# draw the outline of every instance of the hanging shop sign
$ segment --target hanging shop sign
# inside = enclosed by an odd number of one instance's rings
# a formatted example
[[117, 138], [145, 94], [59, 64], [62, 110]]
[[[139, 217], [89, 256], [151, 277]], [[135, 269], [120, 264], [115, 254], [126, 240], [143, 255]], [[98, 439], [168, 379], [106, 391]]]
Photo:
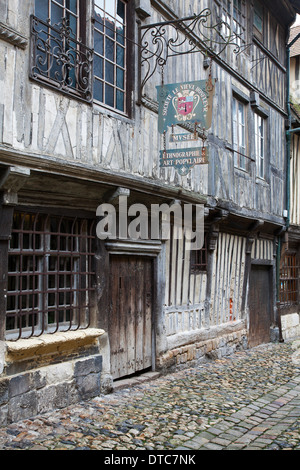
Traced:
[[[208, 150], [206, 142], [207, 136], [205, 133], [211, 126], [212, 118], [212, 107], [216, 80], [211, 77], [207, 80], [179, 83], [157, 86], [157, 92], [159, 107], [158, 127], [159, 133], [163, 135], [164, 148], [160, 153], [160, 167], [167, 168], [174, 167], [182, 176], [187, 175], [190, 170], [196, 165], [208, 163]], [[193, 132], [183, 133], [175, 133], [175, 126], [189, 125], [193, 130]], [[172, 130], [168, 141], [172, 144], [176, 144], [176, 148], [167, 149], [167, 133], [170, 127]], [[187, 146], [189, 142], [195, 142], [199, 140], [199, 147], [182, 148], [183, 143]], [[199, 137], [198, 129], [201, 129], [202, 133]], [[178, 148], [178, 144], [181, 144], [181, 148]]]
[[193, 141], [198, 141], [199, 139], [197, 132], [191, 133], [181, 133], [181, 134], [173, 132], [170, 136], [170, 140], [168, 140], [172, 143], [186, 142]]
[[196, 123], [207, 130], [211, 127], [212, 115], [212, 105], [215, 87], [215, 79], [208, 80], [204, 80], [182, 83], [163, 85], [157, 87], [157, 92], [159, 107], [158, 129], [161, 134], [167, 131], [169, 127], [180, 124], [191, 123]]
[[173, 167], [177, 170], [180, 175], [185, 176], [195, 165], [204, 164], [208, 164], [208, 150], [206, 146], [201, 147], [182, 149], [160, 150], [160, 167], [166, 168]]

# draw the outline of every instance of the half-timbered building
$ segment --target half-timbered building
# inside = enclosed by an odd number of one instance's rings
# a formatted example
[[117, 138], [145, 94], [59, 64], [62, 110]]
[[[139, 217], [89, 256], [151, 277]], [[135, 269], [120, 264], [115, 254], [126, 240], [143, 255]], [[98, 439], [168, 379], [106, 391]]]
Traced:
[[[287, 159], [287, 40], [296, 12], [300, 12], [298, 1], [220, 0], [72, 0], [3, 0], [0, 4], [0, 409], [1, 425], [113, 390], [117, 380], [140, 373], [171, 370], [280, 338], [279, 291], [279, 263], [288, 214], [286, 181]], [[187, 205], [204, 208], [203, 246], [191, 251], [187, 234], [179, 238], [177, 223], [170, 224], [169, 236], [132, 237], [130, 230], [102, 239], [97, 228], [102, 214], [98, 207], [114, 207], [117, 222], [124, 218], [119, 201], [128, 209], [126, 223], [136, 222], [138, 208], [159, 209], [163, 204], [183, 208]], [[214, 94], [212, 104], [205, 108], [211, 118], [208, 126], [181, 121], [160, 133], [159, 126], [161, 115], [158, 90], [173, 84], [189, 84], [196, 81], [206, 84]], [[192, 98], [186, 94], [177, 96], [176, 112], [186, 117]], [[170, 148], [174, 155], [166, 160]]]

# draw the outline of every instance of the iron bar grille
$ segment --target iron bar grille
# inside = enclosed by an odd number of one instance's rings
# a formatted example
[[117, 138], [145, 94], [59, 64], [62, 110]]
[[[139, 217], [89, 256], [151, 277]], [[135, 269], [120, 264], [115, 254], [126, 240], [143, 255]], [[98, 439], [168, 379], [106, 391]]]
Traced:
[[7, 339], [15, 340], [60, 331], [76, 330], [89, 327], [94, 287], [93, 282], [94, 271], [92, 266], [94, 251], [94, 222], [86, 219], [81, 219], [20, 212], [15, 212], [8, 258], [8, 283], [6, 325], [6, 333]]
[[280, 298], [279, 296], [280, 303], [286, 306], [296, 304], [298, 301], [298, 296], [300, 280], [300, 267], [298, 258], [296, 253], [292, 254], [287, 254], [284, 256], [280, 271]]
[[41, 20], [34, 16], [31, 16], [31, 58], [30, 77], [35, 80], [47, 85], [53, 88], [88, 102], [92, 102], [92, 83], [93, 51], [78, 40], [69, 25], [69, 20], [62, 17], [62, 22], [54, 25], [50, 25], [50, 20], [47, 22]]
[[191, 250], [191, 273], [194, 274], [207, 271], [207, 234], [205, 234], [204, 237], [204, 243], [202, 248], [198, 250]]

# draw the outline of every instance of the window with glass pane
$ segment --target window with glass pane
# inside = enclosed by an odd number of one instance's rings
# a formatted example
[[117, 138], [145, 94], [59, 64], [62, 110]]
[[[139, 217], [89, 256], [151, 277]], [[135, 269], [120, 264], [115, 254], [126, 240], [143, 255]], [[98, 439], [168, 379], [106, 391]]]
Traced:
[[91, 88], [92, 50], [87, 47], [83, 41], [85, 33], [85, 3], [78, 0], [35, 0], [35, 16], [32, 17], [31, 24], [31, 45], [32, 49], [31, 54], [31, 67], [30, 74], [31, 78], [35, 79], [64, 92], [73, 94], [80, 98], [91, 101]]
[[95, 0], [95, 15], [94, 38], [94, 99], [102, 103], [121, 112], [126, 113], [126, 70], [127, 50], [126, 46], [127, 26], [126, 22], [127, 6], [125, 2], [121, 0]]
[[264, 178], [265, 166], [264, 162], [265, 150], [264, 151], [265, 143], [265, 123], [263, 117], [255, 113], [255, 147], [256, 159], [257, 177]]
[[[62, 46], [64, 50], [67, 45], [62, 43], [59, 29], [65, 19], [68, 27], [70, 27], [74, 39], [78, 39], [79, 25], [79, 15], [78, 0], [62, 0], [58, 1], [50, 0], [35, 0], [35, 13], [38, 19], [46, 22], [50, 20], [51, 29], [46, 26], [40, 25], [45, 32], [44, 38], [48, 41], [48, 45], [53, 53], [52, 55], [48, 54], [45, 47], [45, 59], [44, 66], [48, 71], [49, 78], [60, 81], [63, 80], [64, 70], [60, 63], [59, 52]], [[67, 70], [67, 75], [66, 80], [70, 84], [75, 86], [75, 72], [71, 65]], [[41, 47], [38, 48], [40, 52]], [[75, 50], [73, 54], [74, 57]]]
[[246, 114], [245, 109], [245, 105], [237, 99], [233, 98], [232, 112], [233, 130], [233, 140], [234, 158], [234, 162], [235, 166], [241, 169], [246, 170], [246, 135], [245, 116]]
[[67, 19], [74, 35], [77, 37], [78, 33], [79, 25], [79, 0], [35, 0], [35, 13], [38, 18], [47, 22], [48, 18], [52, 26], [61, 24], [63, 18]]
[[245, 38], [246, 30], [246, 9], [245, 0], [223, 0], [221, 7], [221, 17], [223, 22], [222, 31], [223, 36], [226, 38], [233, 34], [236, 35], [235, 42], [240, 46], [244, 45], [246, 40]]
[[263, 8], [261, 4], [258, 0], [255, 0], [254, 3], [254, 9], [253, 18], [254, 26], [256, 29], [258, 33], [262, 34], [263, 32]]

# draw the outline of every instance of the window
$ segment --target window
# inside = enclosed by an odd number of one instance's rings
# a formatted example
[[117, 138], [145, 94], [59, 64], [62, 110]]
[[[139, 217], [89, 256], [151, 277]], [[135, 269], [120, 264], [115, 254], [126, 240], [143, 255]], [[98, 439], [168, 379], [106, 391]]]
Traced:
[[35, 0], [35, 13], [38, 18], [46, 22], [50, 19], [50, 24], [54, 26], [55, 25], [59, 25], [62, 21], [63, 18], [67, 19], [70, 27], [75, 37], [79, 38], [80, 27], [79, 20], [79, 0]]
[[92, 296], [93, 292], [92, 282], [93, 274], [92, 264], [94, 235], [93, 234], [93, 222], [86, 219], [81, 219], [22, 212], [15, 212], [9, 250], [8, 265], [8, 283], [6, 325], [6, 333], [7, 339], [15, 339], [39, 335], [43, 333], [52, 333], [59, 330], [63, 331], [81, 328], [85, 328], [89, 326]]
[[254, 116], [255, 122], [254, 121], [255, 129], [255, 143], [256, 165], [256, 173], [257, 177], [264, 178], [265, 176], [265, 119], [261, 116], [255, 112]]
[[30, 78], [62, 92], [88, 102], [98, 102], [123, 114], [130, 114], [130, 94], [127, 89], [130, 82], [127, 77], [129, 70], [128, 63], [132, 63], [132, 47], [129, 47], [133, 39], [133, 28], [128, 28], [128, 18], [132, 18], [131, 3], [126, 0], [93, 0], [93, 49], [86, 46], [87, 2], [80, 0], [35, 0], [35, 15], [31, 19], [31, 53]]
[[233, 139], [234, 161], [234, 165], [242, 170], [246, 170], [246, 158], [247, 160], [246, 151], [246, 134], [245, 115], [246, 117], [245, 105], [240, 101], [237, 98], [233, 97], [232, 111], [233, 131]]
[[259, 1], [255, 0], [254, 3], [254, 11], [253, 15], [254, 33], [261, 39], [262, 39], [263, 33], [263, 7]]
[[30, 77], [51, 87], [84, 100], [91, 101], [92, 97], [92, 71], [93, 51], [84, 45], [85, 33], [85, 2], [78, 0], [35, 0], [35, 15], [31, 19], [31, 58]]
[[298, 297], [300, 278], [300, 265], [299, 261], [297, 257], [297, 253], [288, 253], [290, 254], [285, 254], [281, 265], [280, 274], [280, 303], [286, 306], [292, 305], [298, 303]]
[[191, 273], [194, 274], [207, 271], [207, 234], [205, 234], [204, 237], [204, 243], [202, 248], [198, 250], [192, 250], [190, 251], [191, 255], [190, 261], [191, 265]]
[[223, 24], [222, 33], [225, 38], [229, 38], [230, 32], [229, 27], [231, 30], [231, 34], [236, 35], [236, 43], [240, 46], [244, 45], [246, 41], [245, 35], [246, 31], [246, 9], [245, 0], [223, 0], [221, 8], [221, 19], [226, 24]]
[[126, 20], [128, 12], [127, 11], [128, 6], [125, 1], [119, 0], [95, 0], [94, 51], [95, 49], [94, 64], [94, 99], [104, 104], [121, 112], [126, 113], [126, 92], [127, 58], [128, 48], [126, 44], [127, 28], [127, 24]]

